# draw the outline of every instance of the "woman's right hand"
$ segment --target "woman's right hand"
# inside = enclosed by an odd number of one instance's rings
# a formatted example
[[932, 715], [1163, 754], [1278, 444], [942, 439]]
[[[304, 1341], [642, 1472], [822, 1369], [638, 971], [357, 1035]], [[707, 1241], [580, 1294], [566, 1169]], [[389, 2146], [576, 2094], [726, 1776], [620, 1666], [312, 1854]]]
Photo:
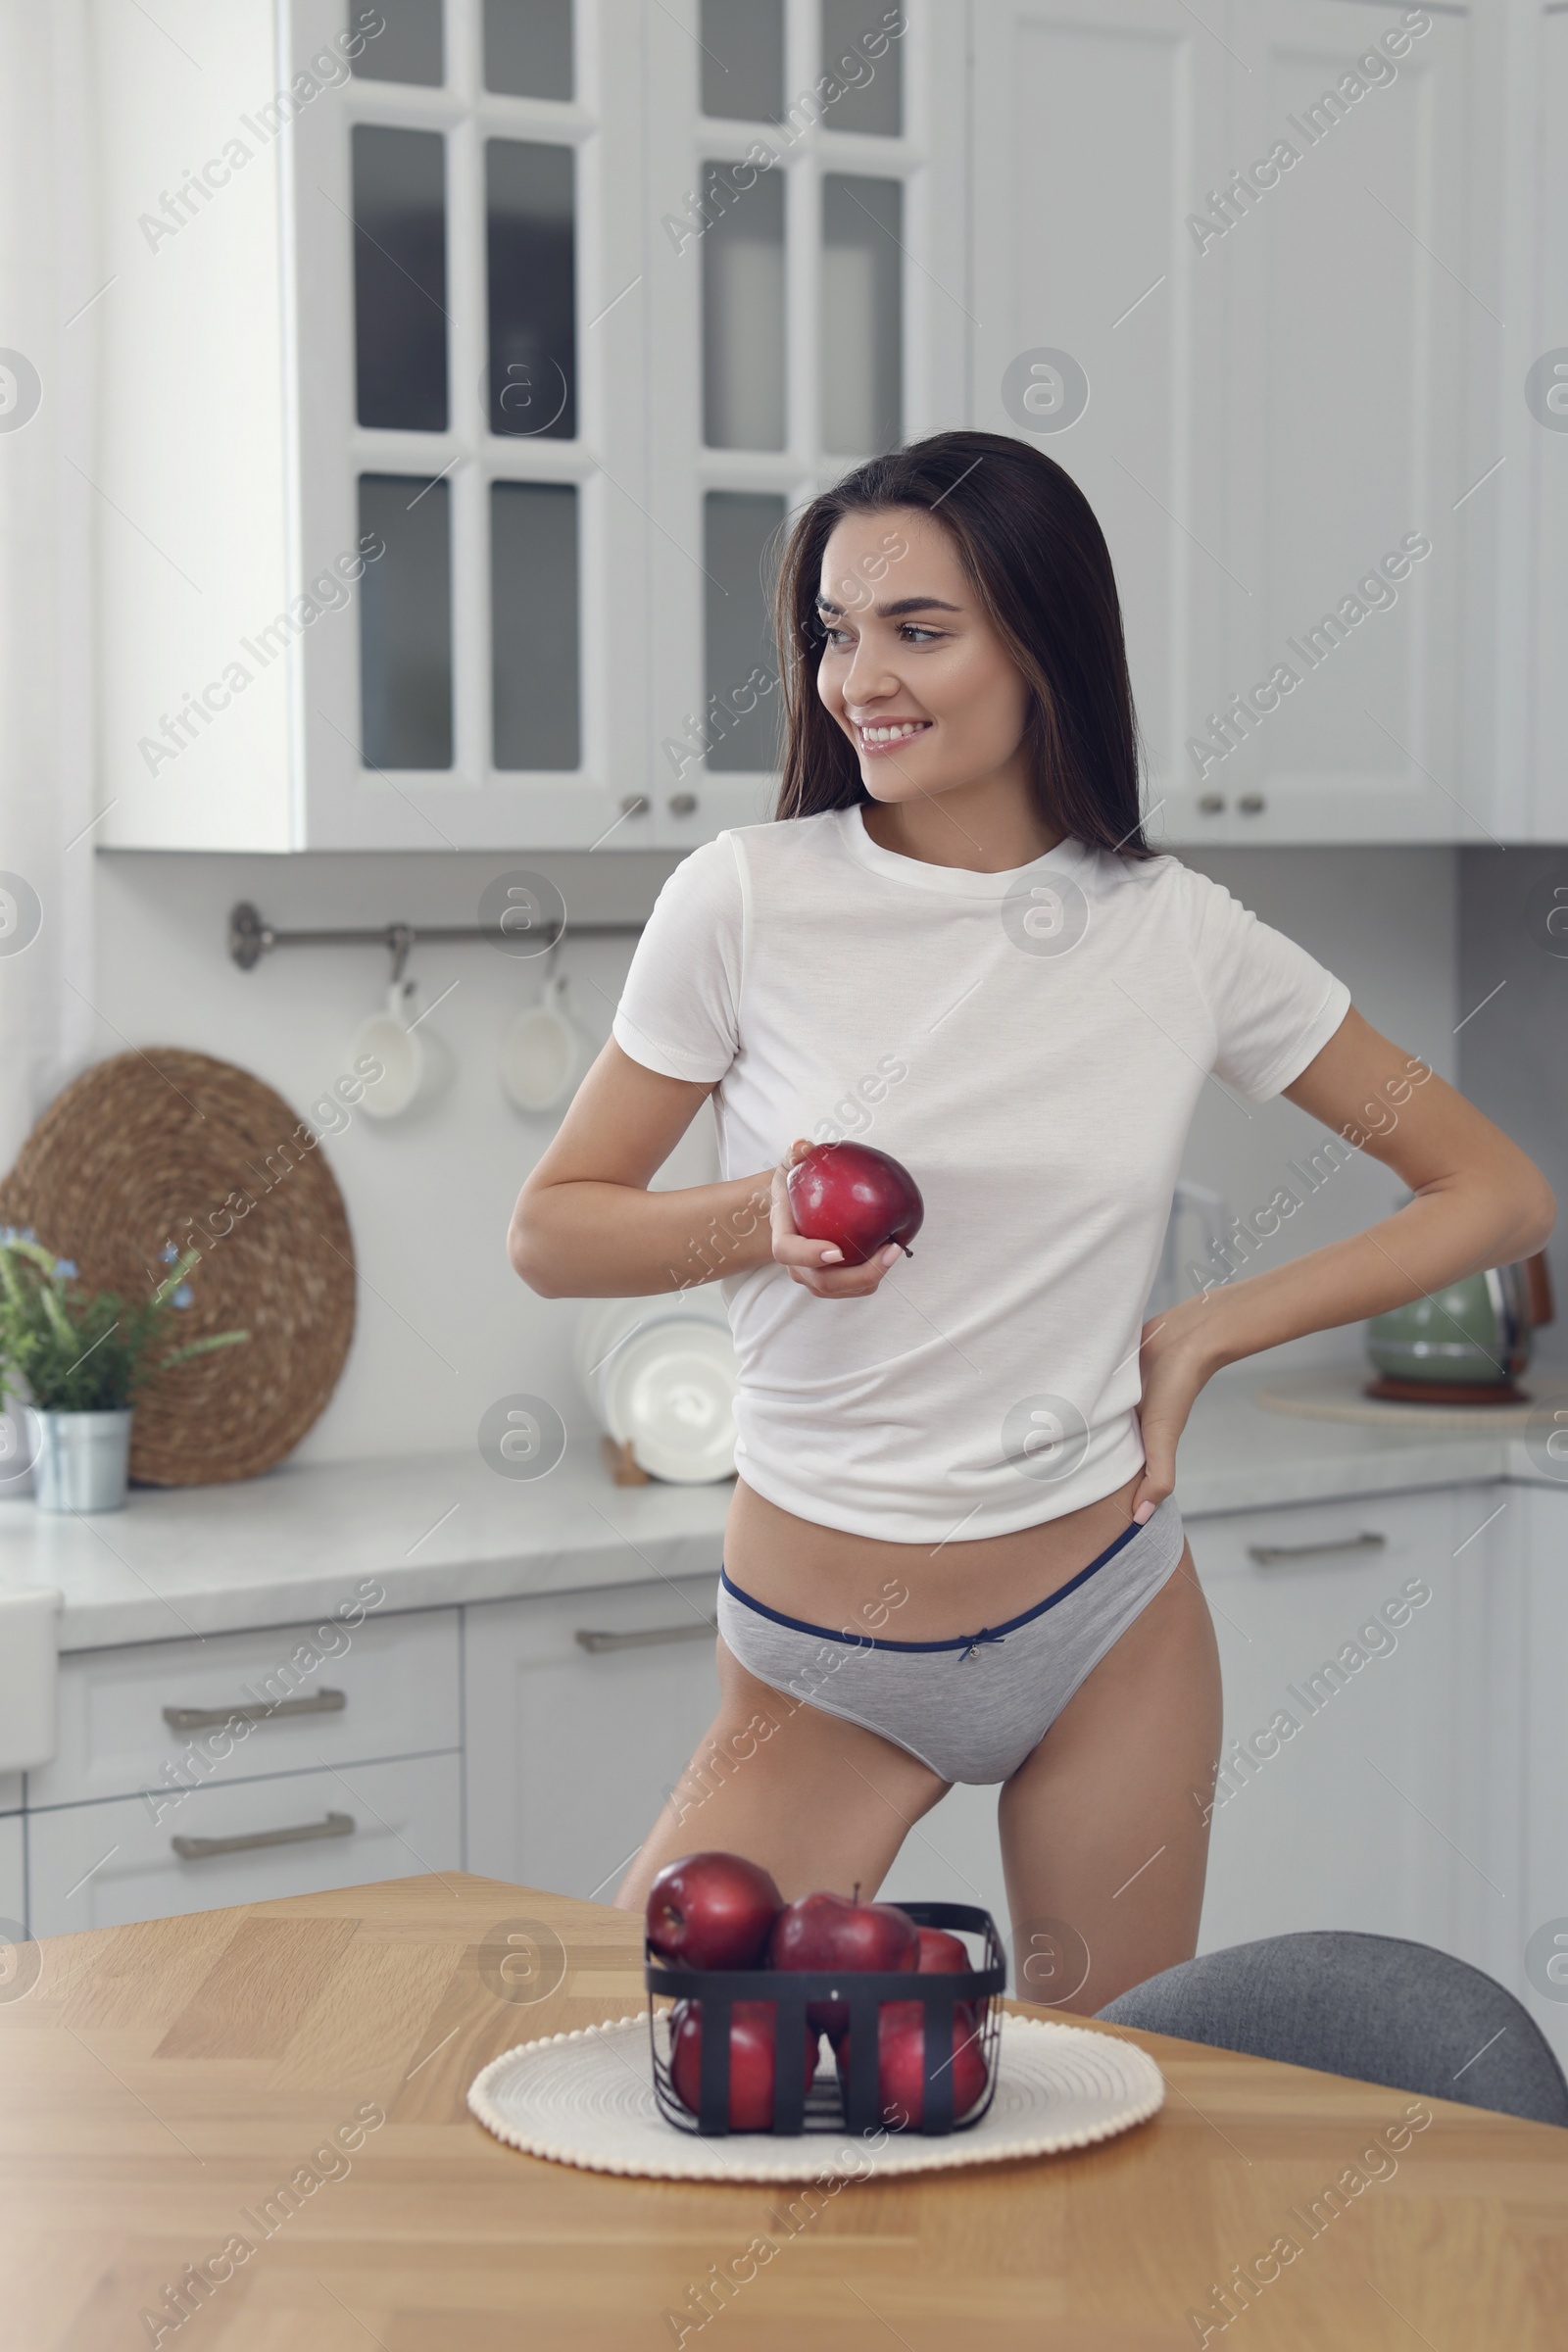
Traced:
[[772, 1175], [770, 1219], [773, 1259], [787, 1269], [792, 1279], [821, 1298], [858, 1298], [871, 1295], [903, 1253], [896, 1242], [888, 1244], [875, 1257], [860, 1265], [848, 1264], [836, 1245], [802, 1237], [795, 1226], [787, 1187], [788, 1172], [812, 1147], [803, 1139], [797, 1139]]

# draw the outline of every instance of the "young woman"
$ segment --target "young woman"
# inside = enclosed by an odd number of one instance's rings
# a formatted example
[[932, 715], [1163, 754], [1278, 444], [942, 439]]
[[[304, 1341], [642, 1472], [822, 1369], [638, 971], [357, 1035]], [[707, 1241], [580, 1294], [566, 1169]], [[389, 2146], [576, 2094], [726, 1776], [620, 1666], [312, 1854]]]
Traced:
[[[1343, 984], [1202, 875], [1148, 848], [1141, 829], [1137, 734], [1111, 563], [1092, 512], [1066, 472], [1009, 437], [955, 431], [863, 466], [808, 507], [789, 538], [777, 604], [787, 733], [776, 821], [719, 835], [669, 877], [637, 950], [609, 1042], [517, 1202], [510, 1244], [516, 1272], [544, 1296], [636, 1296], [721, 1278], [740, 1360], [738, 1471], [718, 1607], [720, 1713], [616, 1896], [638, 1907], [658, 1867], [694, 1847], [740, 1850], [768, 1867], [784, 1891], [878, 1886], [910, 1827], [957, 1781], [996, 1784], [1019, 1990], [1089, 2011], [1196, 1950], [1221, 1713], [1215, 1641], [1173, 1496], [1177, 1444], [1197, 1395], [1216, 1369], [1304, 1333], [1356, 1321], [1543, 1245], [1553, 1201], [1534, 1164], [1448, 1086], [1362, 1020]], [[1415, 1198], [1367, 1233], [1217, 1286], [1140, 1329], [1195, 1101], [1210, 1081], [1253, 1102], [1284, 1093], [1307, 1114], [1396, 1170]], [[783, 1175], [811, 1142], [862, 1138], [906, 1164], [926, 1200], [916, 1248], [857, 1266], [794, 1230]], [[707, 1099], [715, 1098], [724, 1181], [652, 1193], [648, 1183]]]

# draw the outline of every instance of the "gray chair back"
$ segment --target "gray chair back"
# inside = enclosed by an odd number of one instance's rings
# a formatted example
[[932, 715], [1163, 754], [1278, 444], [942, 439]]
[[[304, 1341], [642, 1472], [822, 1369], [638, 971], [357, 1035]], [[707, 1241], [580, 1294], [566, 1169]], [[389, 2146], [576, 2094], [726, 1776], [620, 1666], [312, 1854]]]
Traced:
[[1124, 1993], [1098, 2013], [1110, 2022], [1568, 2128], [1568, 2082], [1538, 2027], [1517, 1999], [1490, 1977], [1457, 1958], [1421, 1943], [1352, 1932], [1327, 1931], [1286, 1935], [1214, 1952], [1174, 1967]]

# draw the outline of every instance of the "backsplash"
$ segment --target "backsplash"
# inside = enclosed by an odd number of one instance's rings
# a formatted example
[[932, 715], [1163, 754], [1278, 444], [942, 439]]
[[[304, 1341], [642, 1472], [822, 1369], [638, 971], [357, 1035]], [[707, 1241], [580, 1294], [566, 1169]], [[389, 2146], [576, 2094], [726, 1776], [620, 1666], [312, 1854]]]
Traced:
[[[510, 959], [479, 943], [416, 947], [409, 965], [436, 1069], [435, 1092], [405, 1119], [378, 1125], [353, 1108], [332, 1113], [326, 1151], [348, 1204], [362, 1277], [358, 1331], [340, 1389], [296, 1458], [319, 1461], [470, 1446], [483, 1410], [504, 1394], [529, 1388], [560, 1397], [568, 1422], [588, 1421], [569, 1359], [578, 1303], [534, 1298], [510, 1272], [504, 1239], [516, 1189], [553, 1131], [557, 1116], [523, 1117], [505, 1100], [496, 1069], [502, 1038], [516, 1012], [540, 997], [543, 962]], [[98, 858], [99, 972], [116, 976], [112, 1003], [100, 996], [99, 1054], [153, 1042], [186, 1045], [237, 1061], [278, 1089], [303, 1115], [351, 1065], [354, 1030], [385, 1001], [388, 959], [374, 948], [286, 948], [242, 974], [224, 952], [228, 906], [248, 898], [278, 927], [383, 925], [392, 918], [467, 923], [487, 881], [523, 863], [553, 878], [579, 922], [641, 918], [674, 858], [599, 854], [589, 858], [316, 856], [275, 858], [121, 854]], [[1548, 1162], [1539, 1074], [1568, 968], [1517, 941], [1517, 912], [1468, 854], [1435, 847], [1187, 853], [1191, 858], [1343, 976], [1369, 1021], [1453, 1078], [1467, 1047], [1470, 1090]], [[1183, 1171], [1248, 1215], [1289, 1184], [1303, 1203], [1265, 1250], [1286, 1257], [1353, 1230], [1391, 1208], [1399, 1188], [1375, 1162], [1330, 1163], [1320, 1132], [1289, 1103], [1243, 1104], [1212, 1084], [1203, 1090]], [[605, 1039], [634, 938], [568, 938], [561, 953], [568, 1009], [595, 1052]], [[1488, 943], [1492, 922], [1514, 934], [1506, 1015], [1482, 1014], [1454, 1039], [1461, 1015], [1503, 972]], [[711, 1127], [703, 1119], [669, 1166], [667, 1181], [700, 1181], [712, 1172]], [[1343, 1357], [1356, 1343], [1342, 1331], [1293, 1344], [1295, 1361]], [[1460, 955], [1460, 870], [1470, 892]]]

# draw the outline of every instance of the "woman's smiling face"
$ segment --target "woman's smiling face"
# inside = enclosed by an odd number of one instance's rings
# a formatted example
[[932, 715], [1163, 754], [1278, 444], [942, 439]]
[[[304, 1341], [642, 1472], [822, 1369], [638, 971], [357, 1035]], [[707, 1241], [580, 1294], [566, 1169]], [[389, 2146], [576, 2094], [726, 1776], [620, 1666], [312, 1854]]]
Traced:
[[877, 801], [893, 803], [936, 795], [1028, 769], [1023, 743], [1030, 689], [978, 601], [952, 538], [937, 519], [921, 510], [900, 509], [849, 514], [837, 524], [824, 550], [818, 608], [826, 637], [816, 679], [819, 698], [856, 748], [864, 788]]

